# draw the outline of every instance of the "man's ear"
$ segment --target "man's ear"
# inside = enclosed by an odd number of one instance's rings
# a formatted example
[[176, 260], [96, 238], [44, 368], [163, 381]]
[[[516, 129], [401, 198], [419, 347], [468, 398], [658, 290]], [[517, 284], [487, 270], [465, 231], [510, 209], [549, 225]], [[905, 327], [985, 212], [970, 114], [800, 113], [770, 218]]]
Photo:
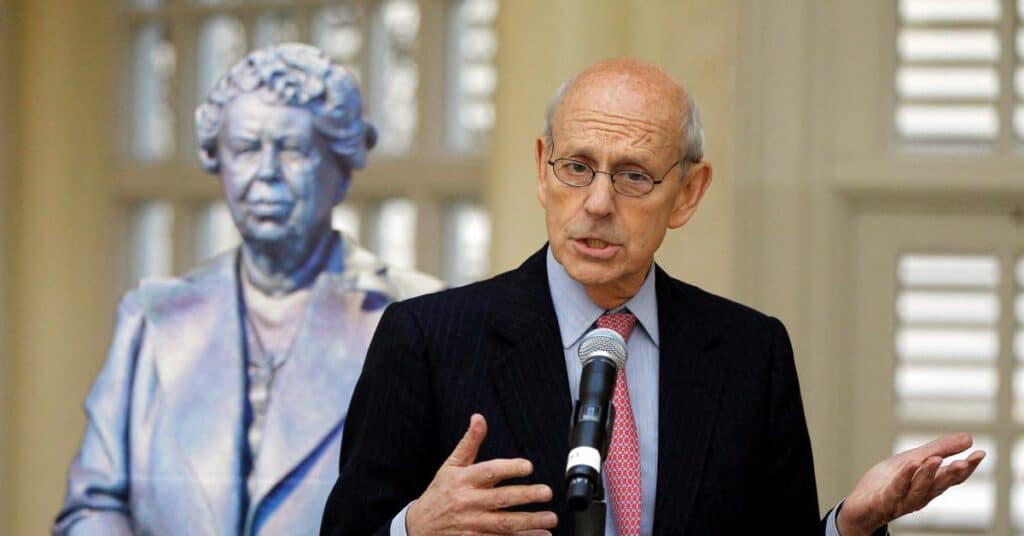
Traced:
[[546, 184], [545, 173], [547, 164], [544, 155], [546, 152], [545, 141], [543, 137], [538, 137], [535, 144], [536, 150], [535, 156], [537, 177], [538, 199], [542, 207], [546, 208], [547, 199], [546, 198]]
[[712, 168], [709, 163], [702, 161], [692, 165], [683, 179], [683, 183], [675, 203], [675, 207], [669, 217], [667, 226], [672, 229], [678, 228], [686, 224], [696, 211], [699, 204], [712, 181]]

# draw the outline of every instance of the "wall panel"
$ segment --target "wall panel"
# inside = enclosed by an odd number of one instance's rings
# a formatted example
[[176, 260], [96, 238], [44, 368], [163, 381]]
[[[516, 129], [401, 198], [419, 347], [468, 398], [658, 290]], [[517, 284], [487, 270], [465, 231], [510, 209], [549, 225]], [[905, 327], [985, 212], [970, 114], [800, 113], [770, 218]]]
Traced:
[[[11, 360], [9, 322], [10, 309], [9, 286], [11, 254], [10, 204], [11, 188], [15, 168], [13, 147], [16, 130], [14, 115], [11, 110], [13, 81], [16, 77], [13, 50], [13, 22], [14, 10], [10, 0], [0, 0], [0, 71], [8, 74], [0, 78], [0, 430], [8, 430], [11, 417], [10, 410], [12, 404], [11, 385], [8, 372]], [[8, 458], [10, 435], [6, 434], [0, 436], [0, 532], [8, 533], [4, 524], [9, 517], [7, 512], [10, 490], [10, 482]]]
[[95, 377], [111, 330], [114, 305], [111, 296], [112, 206], [107, 188], [111, 147], [115, 133], [111, 119], [114, 52], [110, 40], [113, 3], [102, 0], [21, 0], [18, 4], [17, 47], [20, 66], [15, 106], [19, 111], [17, 157], [19, 165], [11, 211], [14, 234], [11, 274], [12, 310], [18, 313], [10, 318], [13, 358], [9, 367], [13, 417], [3, 436], [16, 438], [9, 451], [10, 486], [8, 534], [37, 534], [45, 532], [62, 503], [68, 464], [81, 439], [84, 421], [81, 404], [89, 384], [81, 379]]

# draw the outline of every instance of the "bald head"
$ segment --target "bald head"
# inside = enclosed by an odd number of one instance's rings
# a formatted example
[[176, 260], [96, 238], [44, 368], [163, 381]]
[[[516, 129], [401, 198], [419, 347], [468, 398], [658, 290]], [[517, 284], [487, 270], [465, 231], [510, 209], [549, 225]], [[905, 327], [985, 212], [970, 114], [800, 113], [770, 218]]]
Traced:
[[650, 110], [658, 110], [658, 117], [650, 119], [660, 122], [666, 122], [679, 130], [680, 162], [684, 165], [703, 160], [703, 129], [699, 111], [693, 98], [682, 86], [657, 66], [640, 60], [625, 58], [616, 58], [602, 61], [589, 67], [562, 84], [551, 99], [546, 112], [544, 133], [548, 146], [552, 144], [554, 126], [562, 111], [585, 99], [600, 106], [604, 103], [608, 105], [608, 109], [634, 108], [638, 116], [650, 115]]
[[605, 310], [617, 307], [636, 294], [649, 272], [655, 254], [667, 231], [687, 224], [711, 182], [711, 166], [701, 159], [701, 138], [699, 118], [686, 90], [660, 69], [646, 62], [628, 59], [612, 59], [591, 66], [562, 86], [549, 108], [544, 138], [535, 142], [538, 199], [544, 209], [551, 253], [573, 279], [582, 284], [592, 302]]

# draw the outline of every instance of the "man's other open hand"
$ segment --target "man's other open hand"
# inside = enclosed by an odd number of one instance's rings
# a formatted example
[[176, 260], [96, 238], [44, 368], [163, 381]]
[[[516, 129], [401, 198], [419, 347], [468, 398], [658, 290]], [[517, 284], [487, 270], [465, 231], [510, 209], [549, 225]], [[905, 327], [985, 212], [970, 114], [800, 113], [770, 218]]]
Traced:
[[975, 451], [966, 458], [942, 466], [943, 458], [964, 452], [972, 445], [973, 440], [969, 433], [959, 433], [944, 436], [916, 448], [899, 453], [877, 464], [868, 470], [845, 500], [837, 520], [837, 528], [842, 536], [855, 536], [868, 535], [874, 530], [904, 515], [923, 508], [931, 501], [949, 488], [966, 480], [974, 471], [985, 456], [985, 451]]

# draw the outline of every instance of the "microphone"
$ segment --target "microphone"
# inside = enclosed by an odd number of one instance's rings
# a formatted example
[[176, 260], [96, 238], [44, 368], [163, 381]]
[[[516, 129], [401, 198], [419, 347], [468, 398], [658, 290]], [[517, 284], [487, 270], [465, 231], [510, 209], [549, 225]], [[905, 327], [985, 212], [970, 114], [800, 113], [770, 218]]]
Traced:
[[570, 507], [577, 512], [585, 511], [594, 499], [603, 500], [603, 488], [601, 480], [601, 467], [609, 445], [614, 419], [614, 408], [610, 402], [614, 392], [617, 371], [624, 366], [627, 358], [626, 342], [614, 329], [598, 328], [587, 333], [579, 345], [578, 354], [583, 365], [579, 389], [579, 396], [574, 409], [570, 438], [570, 449], [566, 469], [567, 496]]

